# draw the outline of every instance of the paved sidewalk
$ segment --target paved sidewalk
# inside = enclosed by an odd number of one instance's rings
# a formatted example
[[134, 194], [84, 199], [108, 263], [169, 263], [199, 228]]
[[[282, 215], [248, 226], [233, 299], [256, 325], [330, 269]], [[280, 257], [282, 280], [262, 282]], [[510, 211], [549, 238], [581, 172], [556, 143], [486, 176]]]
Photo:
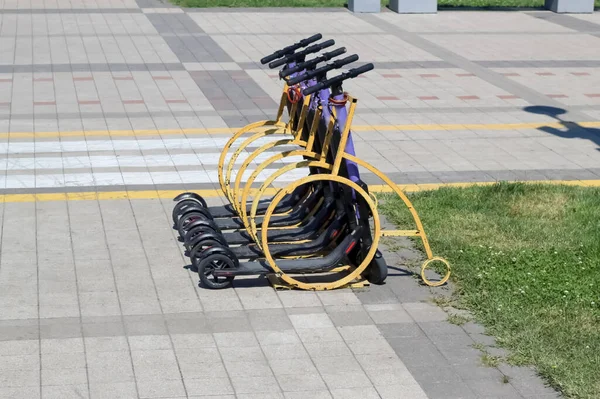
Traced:
[[[375, 62], [376, 70], [347, 84], [346, 89], [359, 98], [355, 134], [357, 154], [389, 174], [396, 183], [434, 183], [506, 180], [600, 180], [600, 15], [567, 16], [541, 12], [513, 13], [445, 12], [435, 16], [353, 15], [343, 10], [182, 10], [157, 0], [4, 1], [0, 1], [0, 145], [1, 159], [0, 194], [203, 189], [215, 189], [218, 155], [232, 129], [274, 115], [282, 86], [275, 73], [257, 64], [262, 55], [319, 31], [361, 56], [361, 62]], [[170, 225], [171, 201], [133, 198], [129, 199], [21, 202], [29, 197], [11, 197], [15, 202], [2, 202], [0, 270], [0, 398], [303, 398], [441, 398], [511, 398], [544, 399], [559, 397], [528, 369], [481, 366], [480, 344], [493, 354], [503, 355], [481, 328], [471, 323], [459, 327], [446, 322], [447, 314], [427, 301], [446, 290], [421, 288], [405, 269], [417, 255], [407, 248], [385, 254], [394, 271], [385, 286], [330, 292], [275, 292], [262, 281], [238, 280], [235, 289], [212, 291], [198, 288], [196, 275], [184, 269], [186, 262]], [[368, 173], [364, 180], [377, 183]]]

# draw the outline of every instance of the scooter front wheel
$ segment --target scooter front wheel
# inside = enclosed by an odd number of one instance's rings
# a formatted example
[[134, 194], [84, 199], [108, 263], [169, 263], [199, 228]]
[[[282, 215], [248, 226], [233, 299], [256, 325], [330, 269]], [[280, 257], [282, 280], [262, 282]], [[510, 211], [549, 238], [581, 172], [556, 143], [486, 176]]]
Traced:
[[216, 270], [227, 269], [231, 269], [235, 268], [235, 262], [227, 255], [220, 253], [214, 253], [202, 259], [198, 264], [198, 274], [202, 285], [207, 288], [214, 289], [221, 289], [229, 287], [234, 279], [234, 276], [220, 277], [214, 276], [213, 272]]

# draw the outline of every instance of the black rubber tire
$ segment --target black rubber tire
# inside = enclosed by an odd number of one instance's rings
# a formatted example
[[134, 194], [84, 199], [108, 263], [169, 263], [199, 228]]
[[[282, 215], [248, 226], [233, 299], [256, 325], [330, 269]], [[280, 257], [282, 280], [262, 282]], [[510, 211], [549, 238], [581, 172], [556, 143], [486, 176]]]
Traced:
[[384, 284], [388, 274], [388, 267], [386, 261], [382, 255], [378, 256], [376, 255], [371, 262], [367, 268], [368, 270], [365, 276], [370, 283], [376, 285], [380, 285]]
[[173, 201], [178, 202], [185, 200], [186, 199], [192, 199], [198, 201], [203, 207], [207, 208], [208, 206], [204, 198], [198, 194], [193, 192], [184, 192], [175, 197]]
[[191, 206], [200, 207], [206, 208], [201, 202], [196, 199], [191, 198], [187, 198], [180, 201], [174, 206], [172, 213], [172, 219], [175, 226], [179, 218], [184, 211], [185, 213], [185, 209], [191, 207]]
[[212, 239], [205, 239], [197, 243], [190, 251], [190, 256], [200, 259], [204, 258], [202, 254], [204, 250], [214, 247], [226, 247], [222, 243], [216, 240]]
[[187, 249], [188, 244], [193, 240], [194, 236], [195, 237], [202, 234], [209, 233], [219, 234], [213, 229], [207, 226], [195, 226], [186, 232], [185, 235], [181, 241], [183, 242]]
[[201, 284], [203, 287], [211, 289], [221, 289], [229, 287], [234, 279], [235, 276], [216, 278], [212, 275], [212, 271], [216, 268], [235, 268], [235, 264], [233, 260], [225, 254], [219, 253], [214, 253], [200, 260], [197, 265], [198, 272]]
[[191, 210], [193, 211], [186, 212], [180, 217], [177, 223], [177, 229], [179, 233], [180, 237], [185, 237], [187, 230], [187, 226], [195, 220], [198, 219], [202, 219], [212, 223], [212, 219], [207, 218], [205, 212], [195, 210]]

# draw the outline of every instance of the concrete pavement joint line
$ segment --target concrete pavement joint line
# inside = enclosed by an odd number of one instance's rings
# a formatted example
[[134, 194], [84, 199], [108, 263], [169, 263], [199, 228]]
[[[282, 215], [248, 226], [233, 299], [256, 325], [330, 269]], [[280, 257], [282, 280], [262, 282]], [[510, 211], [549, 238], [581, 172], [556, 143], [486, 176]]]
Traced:
[[579, 33], [600, 33], [600, 25], [590, 21], [579, 19], [569, 15], [544, 12], [527, 12], [527, 14], [535, 18], [550, 22], [573, 30]]
[[[98, 136], [121, 137], [161, 136], [176, 135], [200, 135], [223, 134], [233, 134], [242, 128], [198, 128], [196, 129], [174, 129], [120, 130], [100, 130], [78, 131], [50, 132], [16, 132], [0, 133], [0, 138], [51, 138], [58, 137], [62, 138], [71, 137], [79, 137], [83, 136], [87, 137]], [[560, 128], [564, 127], [564, 123], [575, 123], [582, 127], [600, 127], [600, 121], [574, 122], [565, 121], [548, 123], [541, 122], [527, 123], [487, 124], [421, 124], [399, 125], [358, 125], [352, 126], [352, 130], [356, 132], [383, 131], [395, 131], [399, 130], [412, 131], [449, 131], [472, 130], [506, 130], [529, 129], [538, 129], [543, 127]]]
[[[562, 103], [552, 99], [547, 96], [509, 79], [496, 72], [486, 68], [468, 59], [450, 51], [416, 34], [406, 31], [399, 27], [374, 15], [361, 14], [357, 16], [365, 21], [386, 31], [396, 36], [402, 40], [443, 60], [474, 74], [481, 79], [514, 95], [516, 95], [532, 104], [556, 107], [569, 109]], [[569, 113], [576, 119], [582, 118], [582, 114], [572, 111]]]
[[[8, 194], [0, 195], [0, 203], [39, 202], [58, 201], [121, 200], [164, 199], [172, 199], [184, 190], [157, 190], [133, 191], [87, 192], [48, 193], [28, 194]], [[435, 190], [447, 187], [457, 187], [464, 188], [478, 186], [486, 186], [496, 184], [496, 182], [467, 182], [463, 183], [399, 184], [398, 187], [406, 192], [415, 192], [431, 190]], [[586, 187], [600, 187], [600, 180], [540, 180], [536, 181], [527, 181], [522, 183], [529, 184], [538, 184], [540, 183], [558, 185], [562, 184], [566, 185]], [[218, 189], [206, 189], [204, 190], [190, 190], [206, 198], [210, 198], [223, 197], [222, 191]], [[375, 193], [392, 193], [392, 188], [386, 185], [369, 185], [369, 191]], [[279, 191], [275, 188], [268, 188], [265, 193], [267, 195], [273, 195]]]

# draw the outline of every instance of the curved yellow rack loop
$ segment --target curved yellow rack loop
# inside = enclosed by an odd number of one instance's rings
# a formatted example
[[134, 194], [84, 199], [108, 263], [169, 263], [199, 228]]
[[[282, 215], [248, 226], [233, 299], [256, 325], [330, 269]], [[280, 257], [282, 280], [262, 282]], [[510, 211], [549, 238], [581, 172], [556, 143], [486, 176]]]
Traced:
[[[348, 179], [337, 175], [323, 174], [318, 174], [302, 178], [292, 183], [277, 193], [265, 214], [261, 231], [262, 250], [269, 265], [276, 275], [291, 286], [301, 289], [308, 290], [329, 290], [341, 287], [358, 279], [365, 270], [375, 255], [378, 246], [380, 235], [380, 224], [379, 215], [376, 207], [366, 192], [357, 184]], [[372, 245], [360, 265], [354, 268], [349, 268], [350, 273], [336, 281], [325, 283], [307, 283], [296, 279], [285, 273], [278, 267], [271, 254], [268, 243], [268, 226], [272, 215], [275, 208], [285, 195], [289, 194], [299, 186], [318, 181], [324, 181], [335, 182], [349, 186], [359, 195], [363, 197], [372, 212], [375, 232]]]
[[[432, 251], [427, 237], [424, 230], [421, 220], [412, 203], [403, 191], [388, 177], [382, 172], [370, 164], [350, 154], [344, 153], [343, 158], [351, 161], [365, 168], [374, 174], [386, 183], [405, 204], [409, 210], [412, 216], [416, 226], [416, 230], [387, 230], [382, 232], [382, 236], [398, 236], [419, 237], [425, 250], [427, 259], [422, 266], [421, 275], [425, 284], [433, 287], [440, 286], [447, 282], [450, 276], [450, 266], [447, 260], [439, 257], [433, 257]], [[443, 262], [446, 266], [447, 272], [444, 278], [438, 282], [432, 282], [425, 278], [424, 271], [433, 260]]]
[[[239, 130], [230, 138], [221, 152], [218, 165], [218, 176], [221, 189], [226, 195], [226, 189], [224, 171], [225, 160], [230, 149], [235, 142], [243, 135], [251, 131], [262, 127], [273, 128], [281, 133], [291, 133], [291, 127], [294, 115], [291, 113], [296, 111], [296, 106], [290, 106], [289, 100], [287, 95], [288, 87], [285, 83], [282, 93], [278, 110], [277, 115], [275, 120], [264, 120], [247, 125]], [[290, 119], [287, 123], [282, 121], [283, 114], [285, 109], [290, 110]]]
[[281, 140], [273, 141], [265, 144], [254, 151], [247, 157], [241, 167], [237, 170], [232, 192], [233, 197], [231, 200], [234, 207], [237, 211], [239, 208], [238, 215], [244, 206], [245, 202], [237, 197], [240, 192], [240, 187], [243, 177], [243, 176], [247, 169], [254, 160], [263, 153], [275, 147], [290, 145], [300, 145], [300, 143], [294, 139], [283, 139]]
[[224, 184], [225, 188], [225, 194], [235, 208], [235, 204], [233, 200], [233, 192], [231, 188], [231, 178], [235, 164], [238, 158], [242, 152], [244, 152], [247, 147], [255, 141], [263, 137], [274, 134], [281, 134], [276, 130], [269, 130], [257, 133], [256, 133], [244, 140], [236, 150], [228, 162]]
[[[433, 287], [437, 287], [445, 284], [449, 280], [451, 273], [451, 268], [449, 262], [443, 258], [439, 257], [432, 257], [434, 258], [427, 259], [422, 265], [420, 274], [423, 281], [426, 285]], [[443, 263], [446, 269], [446, 272], [444, 276], [440, 281], [434, 281], [428, 280], [425, 274], [426, 269], [434, 262], [439, 262]]]
[[[258, 236], [258, 230], [256, 221], [257, 211], [260, 199], [263, 194], [276, 179], [282, 175], [292, 170], [297, 169], [313, 167], [317, 167], [326, 170], [331, 170], [331, 165], [327, 163], [317, 160], [312, 161], [307, 160], [289, 164], [279, 169], [268, 177], [262, 184], [254, 195], [249, 219], [244, 211], [242, 218], [245, 224], [249, 222], [249, 228], [247, 228], [247, 232], [253, 239], [259, 248], [262, 250], [261, 242]], [[246, 201], [244, 196], [242, 201]], [[314, 208], [318, 208], [318, 204], [317, 206]]]
[[218, 166], [218, 173], [219, 183], [224, 193], [225, 191], [225, 178], [224, 171], [225, 161], [228, 153], [231, 148], [236, 141], [245, 134], [255, 129], [263, 127], [268, 128], [268, 130], [276, 129], [278, 130], [282, 128], [285, 133], [286, 124], [282, 122], [274, 121], [261, 121], [246, 126], [238, 131], [230, 138], [221, 152], [219, 159]]

